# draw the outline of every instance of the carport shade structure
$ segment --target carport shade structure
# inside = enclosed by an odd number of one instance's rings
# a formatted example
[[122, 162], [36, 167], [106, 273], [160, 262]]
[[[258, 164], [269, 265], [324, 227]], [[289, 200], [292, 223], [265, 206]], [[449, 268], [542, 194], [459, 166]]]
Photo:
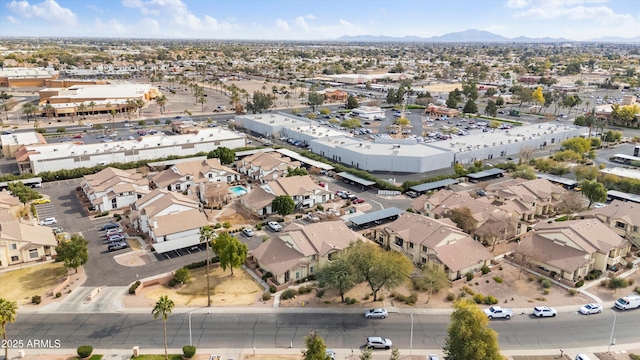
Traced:
[[550, 174], [536, 173], [537, 177], [540, 178], [545, 179], [553, 183], [558, 184], [562, 186], [567, 189], [572, 189], [574, 188], [578, 185], [578, 181], [570, 179], [565, 178], [558, 176]]
[[372, 212], [350, 218], [349, 221], [355, 225], [361, 227], [364, 225], [372, 223], [401, 215], [403, 211], [399, 209], [394, 207], [390, 207], [385, 209]]
[[466, 175], [469, 179], [470, 182], [476, 182], [483, 181], [495, 178], [502, 177], [505, 170], [496, 168], [492, 168], [487, 170], [476, 173], [474, 173]]
[[445, 188], [451, 185], [459, 183], [458, 181], [453, 179], [444, 179], [438, 181], [425, 183], [413, 186], [409, 188], [409, 189], [421, 194], [428, 191], [440, 189]]
[[341, 172], [336, 174], [336, 176], [338, 176], [341, 178], [349, 180], [363, 186], [371, 186], [375, 184], [375, 182], [373, 181], [367, 180], [351, 174], [347, 172]]

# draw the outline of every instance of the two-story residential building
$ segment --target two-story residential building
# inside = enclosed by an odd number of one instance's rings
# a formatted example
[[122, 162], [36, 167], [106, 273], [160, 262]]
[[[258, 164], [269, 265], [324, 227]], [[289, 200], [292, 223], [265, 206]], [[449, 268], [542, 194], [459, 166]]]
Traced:
[[[46, 259], [56, 255], [55, 248], [58, 245], [55, 236], [50, 228], [33, 223], [27, 223], [17, 220], [0, 221], [0, 268], [5, 268], [9, 266], [31, 262]], [[0, 210], [6, 214], [8, 210]]]
[[208, 220], [204, 213], [197, 209], [175, 212], [168, 212], [166, 210], [158, 212], [155, 216], [149, 218], [149, 237], [152, 241], [154, 250], [159, 253], [196, 246], [200, 243], [200, 229], [209, 224]]
[[192, 210], [200, 210], [201, 204], [195, 196], [187, 196], [180, 193], [172, 192], [165, 189], [154, 189], [149, 193], [136, 201], [131, 207], [130, 219], [135, 228], [144, 233], [150, 233], [153, 224], [151, 220], [155, 218], [170, 214], [176, 214]]
[[526, 222], [530, 222], [537, 216], [546, 214], [555, 213], [562, 200], [562, 196], [566, 191], [562, 186], [556, 185], [548, 180], [540, 178], [532, 180], [521, 179], [519, 178], [488, 185], [485, 190], [491, 193], [495, 201], [506, 204], [505, 208], [517, 213], [521, 221]]
[[343, 221], [333, 221], [329, 222], [317, 223], [301, 225], [293, 223], [286, 227], [281, 233], [262, 243], [255, 249], [250, 252], [257, 265], [266, 272], [272, 272], [277, 285], [286, 284], [290, 282], [305, 278], [316, 273], [321, 267], [331, 261], [332, 257], [340, 252], [358, 239], [358, 235], [346, 226]]
[[136, 169], [124, 170], [108, 167], [95, 174], [85, 175], [81, 184], [82, 189], [94, 208], [100, 212], [108, 211], [125, 208], [132, 204], [138, 199], [149, 193], [149, 184], [142, 174], [136, 173]]
[[288, 157], [284, 156], [278, 152], [258, 152], [258, 153], [251, 155], [240, 160], [236, 163], [238, 172], [246, 176], [253, 181], [258, 181], [261, 183], [265, 183], [287, 175], [287, 170], [290, 168], [294, 169], [300, 167], [300, 162], [293, 160]]
[[187, 192], [187, 194], [197, 193], [195, 189], [198, 185], [214, 182], [220, 182], [231, 183], [239, 180], [240, 176], [237, 172], [228, 167], [221, 164], [218, 158], [177, 163], [173, 165], [168, 169], [160, 172], [152, 179], [153, 186], [157, 188], [161, 188], [173, 191]]
[[640, 204], [632, 202], [627, 202], [614, 199], [611, 203], [603, 207], [586, 211], [579, 214], [583, 218], [597, 218], [619, 235], [628, 239], [638, 247], [640, 247]]
[[447, 219], [438, 220], [414, 213], [406, 212], [396, 220], [375, 230], [375, 240], [386, 248], [403, 253], [415, 263], [445, 272], [450, 280], [460, 279], [468, 272], [476, 272], [491, 260], [492, 255], [484, 246], [456, 227], [454, 223]]
[[560, 278], [570, 282], [575, 282], [593, 270], [599, 270], [604, 272], [614, 265], [620, 264], [630, 251], [631, 244], [620, 236], [607, 225], [596, 219], [584, 219], [559, 222], [541, 222], [535, 225], [532, 230], [522, 236], [519, 245], [527, 254], [529, 263], [550, 272], [558, 274]]
[[293, 199], [298, 209], [309, 208], [319, 204], [328, 202], [334, 198], [334, 193], [326, 190], [315, 183], [308, 174], [303, 176], [295, 176], [280, 178], [262, 185], [261, 188], [275, 196], [288, 195]]

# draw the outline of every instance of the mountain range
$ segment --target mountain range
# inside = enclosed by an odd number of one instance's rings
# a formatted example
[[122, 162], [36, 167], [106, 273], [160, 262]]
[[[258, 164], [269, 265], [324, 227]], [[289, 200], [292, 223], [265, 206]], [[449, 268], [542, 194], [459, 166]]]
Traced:
[[[510, 38], [487, 31], [474, 29], [469, 29], [464, 31], [448, 33], [440, 36], [427, 37], [409, 36], [400, 37], [367, 35], [345, 36], [335, 39], [336, 41], [349, 42], [430, 42], [438, 43], [457, 42], [517, 43], [544, 43], [567, 42], [576, 42], [576, 41], [563, 38], [552, 38], [548, 37], [540, 38], [533, 38], [521, 36], [520, 37]], [[636, 43], [640, 42], [640, 36], [632, 38], [612, 37], [604, 37], [596, 39], [586, 40], [580, 42], [596, 42], [619, 43]]]

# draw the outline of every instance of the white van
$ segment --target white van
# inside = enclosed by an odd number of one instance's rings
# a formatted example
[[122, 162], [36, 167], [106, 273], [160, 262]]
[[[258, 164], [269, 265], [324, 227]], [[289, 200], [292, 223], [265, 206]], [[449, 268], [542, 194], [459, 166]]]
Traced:
[[640, 296], [636, 295], [631, 295], [623, 297], [622, 297], [618, 299], [615, 303], [615, 307], [621, 310], [626, 310], [630, 309], [639, 308], [640, 306]]

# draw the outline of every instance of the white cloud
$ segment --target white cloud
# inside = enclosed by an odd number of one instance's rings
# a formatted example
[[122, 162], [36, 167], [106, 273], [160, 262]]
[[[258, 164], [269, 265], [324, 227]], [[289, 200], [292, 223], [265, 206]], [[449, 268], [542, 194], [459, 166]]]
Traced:
[[590, 7], [580, 5], [572, 7], [550, 6], [533, 7], [523, 11], [514, 14], [513, 18], [540, 19], [546, 20], [560, 18], [574, 20], [586, 20], [590, 19], [597, 20], [601, 22], [620, 21], [634, 21], [634, 16], [627, 14], [618, 14], [608, 7], [604, 6]]
[[313, 14], [306, 14], [308, 15], [303, 16], [307, 19], [311, 20], [316, 19], [316, 16]]
[[288, 24], [287, 21], [281, 19], [277, 19], [276, 22], [276, 27], [281, 30], [285, 32], [288, 32], [290, 29]]
[[507, 5], [507, 7], [512, 8], [522, 8], [528, 5], [528, 1], [526, 0], [508, 0]]
[[91, 10], [98, 13], [104, 13], [103, 9], [100, 8], [94, 5], [87, 5], [86, 7]]
[[6, 20], [13, 24], [20, 24], [20, 21], [13, 17], [9, 15], [4, 18], [8, 19]]
[[77, 21], [77, 15], [70, 10], [71, 9], [61, 7], [55, 0], [45, 0], [41, 3], [32, 5], [26, 0], [20, 1], [13, 0], [6, 5], [9, 10], [15, 14], [19, 15], [21, 17], [29, 19], [38, 18], [52, 22], [68, 24], [75, 24]]
[[306, 22], [304, 18], [305, 17], [299, 16], [301, 17], [297, 17], [294, 21], [295, 24], [304, 31], [307, 32], [309, 32], [310, 27], [309, 26]]

